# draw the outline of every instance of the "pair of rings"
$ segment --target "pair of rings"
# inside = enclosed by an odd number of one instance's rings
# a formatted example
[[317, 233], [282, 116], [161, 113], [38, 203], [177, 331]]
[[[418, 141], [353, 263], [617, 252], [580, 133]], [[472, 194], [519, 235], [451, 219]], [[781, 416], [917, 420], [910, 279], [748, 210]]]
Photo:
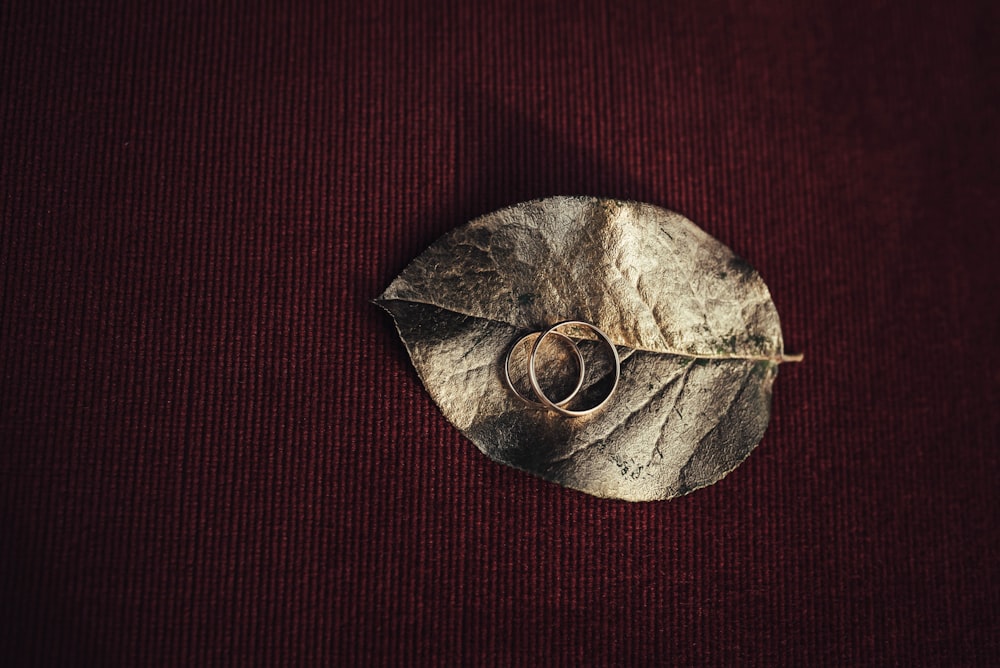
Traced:
[[[504, 374], [507, 385], [516, 396], [529, 405], [549, 409], [567, 417], [581, 417], [595, 413], [606, 405], [616, 390], [620, 376], [620, 359], [616, 347], [605, 333], [592, 324], [582, 321], [571, 320], [558, 323], [541, 332], [532, 332], [518, 339], [507, 353], [504, 365]], [[594, 406], [579, 410], [568, 409], [567, 405], [576, 397], [584, 385], [586, 374], [586, 363], [577, 343], [582, 337], [575, 339], [561, 330], [569, 328], [582, 328], [590, 330], [610, 352], [609, 358], [613, 363], [613, 378], [610, 390], [604, 398]], [[558, 338], [570, 345], [578, 367], [578, 378], [575, 386], [568, 396], [558, 401], [554, 401], [546, 395], [539, 382], [537, 370], [537, 355], [544, 341], [550, 336]], [[536, 337], [528, 359], [528, 380], [537, 401], [523, 395], [515, 386], [511, 378], [510, 367], [512, 354], [522, 343], [532, 337]]]

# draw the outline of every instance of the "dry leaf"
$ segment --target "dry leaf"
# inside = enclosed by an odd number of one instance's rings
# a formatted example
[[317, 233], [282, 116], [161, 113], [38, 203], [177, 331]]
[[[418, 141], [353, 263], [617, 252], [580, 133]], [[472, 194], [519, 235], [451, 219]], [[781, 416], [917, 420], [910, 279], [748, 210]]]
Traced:
[[[786, 361], [778, 315], [763, 280], [749, 265], [680, 214], [647, 204], [582, 197], [556, 197], [521, 204], [481, 217], [439, 239], [405, 269], [376, 301], [392, 315], [420, 378], [446, 417], [490, 458], [590, 494], [633, 501], [667, 499], [716, 482], [742, 462], [761, 439], [769, 420], [772, 385], [780, 362]], [[622, 357], [620, 385], [607, 407], [593, 417], [572, 419], [524, 405], [504, 384], [502, 366], [507, 350], [523, 335], [571, 318], [591, 322], [608, 334]], [[588, 370], [592, 383], [601, 375]]]

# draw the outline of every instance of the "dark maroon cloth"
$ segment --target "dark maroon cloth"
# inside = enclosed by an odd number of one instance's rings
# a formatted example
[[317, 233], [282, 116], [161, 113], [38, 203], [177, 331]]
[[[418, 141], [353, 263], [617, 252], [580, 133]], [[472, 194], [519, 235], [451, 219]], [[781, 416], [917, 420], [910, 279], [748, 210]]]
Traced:
[[[1000, 656], [1000, 354], [1000, 160], [998, 15], [993, 2], [702, 2], [271, 2], [49, 2], [9, 0], [0, 8], [0, 663], [69, 665], [656, 665], [987, 665]], [[388, 317], [370, 302], [408, 262], [445, 231], [498, 207], [553, 194], [592, 194], [651, 202], [685, 214], [756, 267], [771, 288], [790, 350], [805, 353], [804, 363], [781, 368], [771, 424], [758, 450], [722, 482], [675, 501], [638, 505], [591, 498], [493, 463], [448, 424], [422, 387]]]

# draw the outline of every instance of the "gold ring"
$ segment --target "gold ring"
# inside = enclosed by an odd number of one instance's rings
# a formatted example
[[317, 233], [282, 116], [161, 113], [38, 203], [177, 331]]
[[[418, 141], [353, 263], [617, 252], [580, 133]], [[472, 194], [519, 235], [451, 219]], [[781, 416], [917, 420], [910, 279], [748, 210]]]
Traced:
[[[538, 337], [540, 332], [532, 332], [518, 339], [508, 351], [504, 365], [504, 377], [509, 388], [518, 398], [529, 405], [541, 408], [551, 405], [530, 399], [521, 394], [514, 385], [511, 378], [509, 366], [513, 352], [521, 343], [533, 337]], [[557, 402], [550, 402], [556, 406], [564, 406], [575, 398], [583, 385], [585, 376], [585, 364], [584, 359], [577, 345], [570, 337], [558, 332], [552, 334], [564, 340], [571, 346], [579, 368], [578, 380], [575, 387], [567, 397]], [[537, 345], [532, 350], [532, 355], [537, 350]]]
[[[592, 414], [604, 407], [616, 390], [620, 377], [621, 366], [619, 357], [616, 347], [605, 333], [592, 324], [582, 321], [571, 320], [558, 323], [541, 333], [534, 343], [528, 362], [529, 379], [532, 389], [543, 405], [567, 417], [580, 417]], [[568, 400], [556, 403], [546, 396], [539, 384], [536, 371], [536, 356], [541, 344], [547, 336], [552, 335], [566, 336], [557, 330], [569, 326], [581, 326], [590, 329], [610, 350], [614, 363], [614, 380], [611, 388], [603, 400], [593, 407], [582, 410], [572, 410], [562, 407]], [[581, 360], [581, 372], [584, 364]]]

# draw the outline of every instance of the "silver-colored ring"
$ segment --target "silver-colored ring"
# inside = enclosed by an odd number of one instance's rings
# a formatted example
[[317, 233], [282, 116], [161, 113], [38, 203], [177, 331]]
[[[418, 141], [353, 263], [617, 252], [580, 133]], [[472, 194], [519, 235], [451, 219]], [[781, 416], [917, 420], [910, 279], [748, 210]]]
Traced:
[[[592, 414], [599, 410], [608, 402], [615, 391], [620, 378], [620, 359], [615, 346], [605, 333], [592, 324], [582, 321], [571, 320], [555, 324], [540, 334], [534, 343], [528, 363], [529, 379], [533, 390], [541, 402], [549, 408], [567, 417], [580, 417]], [[543, 340], [551, 334], [563, 335], [557, 330], [570, 325], [582, 326], [590, 329], [604, 342], [611, 351], [614, 362], [614, 380], [611, 388], [605, 398], [595, 406], [581, 411], [576, 411], [565, 408], [551, 401], [543, 392], [538, 381], [535, 365], [536, 354]]]
[[[532, 332], [522, 337], [515, 342], [508, 351], [505, 359], [504, 368], [505, 381], [512, 392], [525, 403], [538, 408], [547, 408], [550, 404], [530, 399], [522, 395], [513, 384], [510, 374], [509, 366], [512, 354], [522, 342], [532, 337], [539, 337], [541, 332]], [[562, 406], [567, 404], [575, 398], [583, 386], [585, 375], [585, 363], [582, 354], [573, 339], [561, 333], [555, 332], [554, 334], [565, 341], [571, 346], [579, 368], [579, 373], [576, 385], [567, 397], [550, 405]], [[532, 354], [537, 349], [532, 348]]]

